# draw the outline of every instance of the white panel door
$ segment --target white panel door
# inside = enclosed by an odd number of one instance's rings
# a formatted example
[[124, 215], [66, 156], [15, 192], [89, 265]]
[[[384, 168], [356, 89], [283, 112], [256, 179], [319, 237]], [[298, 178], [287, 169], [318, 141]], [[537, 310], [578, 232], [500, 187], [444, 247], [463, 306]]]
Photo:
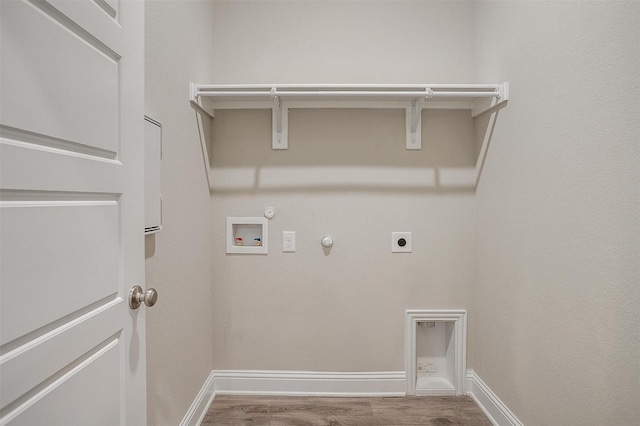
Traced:
[[144, 2], [125, 0], [0, 0], [0, 425], [103, 426], [146, 424], [145, 308], [130, 310], [127, 297], [132, 286], [144, 283], [144, 119]]

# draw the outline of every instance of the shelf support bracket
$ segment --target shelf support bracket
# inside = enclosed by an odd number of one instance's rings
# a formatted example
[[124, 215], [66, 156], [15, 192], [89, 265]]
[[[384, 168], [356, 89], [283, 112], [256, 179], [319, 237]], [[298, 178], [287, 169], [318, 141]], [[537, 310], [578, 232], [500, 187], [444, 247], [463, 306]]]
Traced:
[[427, 96], [412, 100], [410, 107], [407, 108], [405, 113], [406, 119], [406, 150], [421, 150], [421, 113]]
[[275, 88], [271, 88], [271, 93], [273, 98], [272, 117], [272, 150], [284, 150], [288, 149], [288, 108], [285, 106], [283, 107], [281, 98], [275, 94]]
[[471, 112], [472, 117], [476, 117], [482, 114], [489, 113], [493, 113], [503, 108], [507, 105], [509, 98], [509, 85], [506, 81], [505, 83], [501, 84], [497, 90], [498, 96], [494, 98], [488, 99], [482, 99], [476, 102], [476, 104], [472, 107]]
[[207, 116], [210, 118], [214, 118], [214, 110], [209, 111], [204, 108], [201, 103], [201, 99], [198, 95], [197, 85], [193, 83], [190, 83], [190, 95], [189, 97], [192, 108], [198, 112]]

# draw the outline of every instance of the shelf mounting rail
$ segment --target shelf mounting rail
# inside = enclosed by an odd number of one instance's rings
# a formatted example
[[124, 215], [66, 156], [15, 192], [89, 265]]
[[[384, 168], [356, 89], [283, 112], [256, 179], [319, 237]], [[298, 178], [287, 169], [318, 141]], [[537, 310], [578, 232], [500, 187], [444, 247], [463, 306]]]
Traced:
[[469, 109], [473, 117], [488, 112], [493, 112], [505, 106], [508, 100], [508, 83], [496, 84], [449, 84], [387, 85], [331, 85], [327, 84], [305, 85], [285, 84], [281, 85], [223, 84], [190, 84], [190, 101], [194, 108], [200, 112], [214, 117], [215, 109], [272, 109], [272, 149], [288, 149], [288, 109], [294, 108], [405, 108], [406, 126], [406, 150], [421, 150], [421, 113], [424, 108], [447, 109]]

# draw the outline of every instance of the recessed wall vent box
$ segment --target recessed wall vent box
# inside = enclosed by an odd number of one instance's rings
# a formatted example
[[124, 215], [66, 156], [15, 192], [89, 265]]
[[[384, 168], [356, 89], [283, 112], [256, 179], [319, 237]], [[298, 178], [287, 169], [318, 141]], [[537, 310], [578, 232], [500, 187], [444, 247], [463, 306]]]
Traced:
[[263, 217], [227, 217], [226, 249], [226, 253], [239, 254], [268, 254], [268, 220]]
[[466, 371], [466, 310], [449, 311], [411, 310], [406, 312], [406, 355], [407, 395], [460, 395], [465, 393], [464, 386], [464, 379]]

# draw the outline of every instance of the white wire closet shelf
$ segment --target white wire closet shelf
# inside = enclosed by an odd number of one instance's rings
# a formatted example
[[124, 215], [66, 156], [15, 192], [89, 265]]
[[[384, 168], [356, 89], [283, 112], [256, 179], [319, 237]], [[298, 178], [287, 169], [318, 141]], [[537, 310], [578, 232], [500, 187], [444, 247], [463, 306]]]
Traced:
[[198, 84], [192, 83], [190, 89], [190, 101], [195, 108], [201, 112], [213, 117], [216, 109], [272, 109], [273, 139], [272, 149], [288, 149], [288, 112], [289, 108], [398, 108], [405, 109], [406, 123], [406, 150], [421, 150], [421, 109], [468, 109], [473, 117], [484, 113], [496, 111], [505, 106], [508, 99], [508, 83], [494, 84], [380, 84], [376, 85], [358, 84], [229, 84]]

